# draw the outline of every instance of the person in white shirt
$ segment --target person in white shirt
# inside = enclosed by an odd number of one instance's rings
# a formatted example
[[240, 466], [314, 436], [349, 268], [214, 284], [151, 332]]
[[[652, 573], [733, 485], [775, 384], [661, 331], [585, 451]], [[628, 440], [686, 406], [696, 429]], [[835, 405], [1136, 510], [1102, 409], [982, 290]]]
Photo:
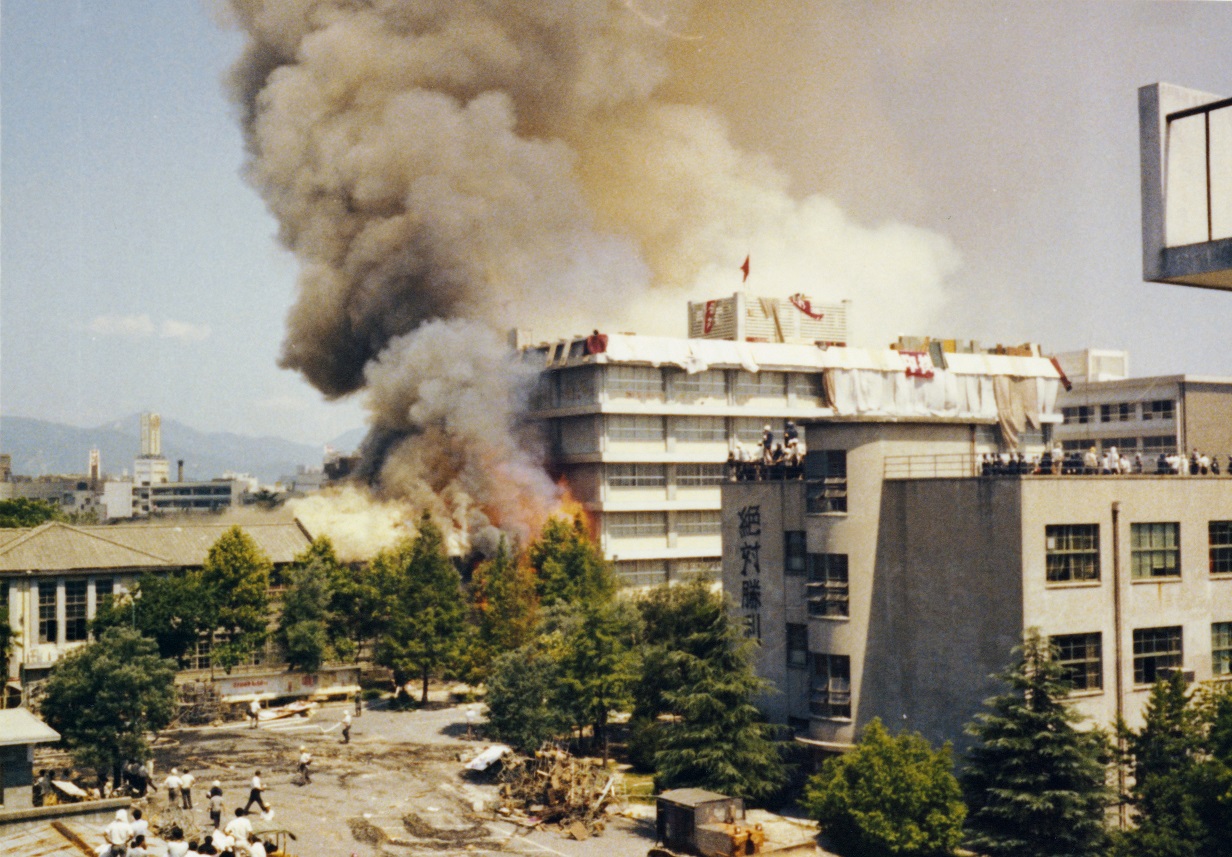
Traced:
[[349, 744], [352, 719], [351, 714], [348, 710], [344, 715], [342, 722], [342, 743]]
[[306, 747], [301, 745], [300, 748], [300, 754], [298, 762], [298, 770], [305, 784], [311, 783], [311, 778], [309, 768], [312, 759], [311, 754], [307, 752]]
[[246, 814], [254, 802], [261, 808], [262, 812], [268, 814], [270, 810], [264, 801], [262, 796], [263, 786], [260, 776], [260, 770], [257, 770], [252, 779], [249, 799], [244, 808]]
[[149, 837], [149, 829], [148, 822], [142, 816], [142, 810], [136, 808], [133, 812], [133, 820], [130, 824], [134, 838], [139, 835]]
[[106, 854], [121, 853], [126, 849], [133, 836], [132, 828], [128, 821], [127, 814], [123, 808], [116, 811], [114, 820], [104, 829], [104, 834], [105, 845], [98, 850], [100, 855]]
[[196, 778], [187, 769], [180, 775], [181, 785], [182, 808], [190, 811], [193, 807], [191, 790]]
[[251, 823], [248, 819], [244, 810], [237, 808], [235, 812], [235, 818], [228, 822], [223, 832], [233, 840], [233, 844], [239, 842], [246, 843], [248, 836], [253, 830]]
[[184, 841], [183, 832], [180, 827], [174, 825], [169, 834], [166, 843], [166, 847], [167, 857], [186, 857], [189, 850], [189, 844]]
[[257, 728], [259, 719], [260, 705], [259, 700], [253, 699], [250, 704], [249, 709], [249, 714], [251, 721], [250, 728]]
[[168, 798], [168, 805], [174, 807], [180, 802], [180, 793], [182, 782], [177, 769], [172, 768], [170, 773], [164, 782], [164, 785], [167, 790]]
[[250, 834], [249, 841], [249, 851], [250, 857], [267, 857], [267, 852], [262, 842], [256, 834]]

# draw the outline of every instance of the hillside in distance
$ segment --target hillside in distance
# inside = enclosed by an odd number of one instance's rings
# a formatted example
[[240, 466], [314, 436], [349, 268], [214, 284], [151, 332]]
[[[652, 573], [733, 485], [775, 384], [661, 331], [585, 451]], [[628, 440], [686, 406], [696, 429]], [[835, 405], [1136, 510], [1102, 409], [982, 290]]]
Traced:
[[[13, 474], [29, 476], [60, 474], [82, 474], [87, 471], [90, 448], [100, 449], [103, 472], [115, 477], [132, 472], [133, 460], [140, 451], [140, 414], [133, 415], [89, 429], [25, 417], [0, 416], [0, 452], [12, 455]], [[274, 436], [252, 437], [226, 432], [203, 432], [165, 417], [162, 421], [162, 453], [171, 463], [171, 477], [175, 479], [177, 460], [184, 460], [184, 475], [186, 480], [205, 480], [219, 477], [225, 472], [248, 473], [269, 484], [282, 476], [295, 473], [298, 466], [321, 467], [324, 447], [298, 443]], [[345, 451], [349, 432], [330, 443], [337, 449]]]

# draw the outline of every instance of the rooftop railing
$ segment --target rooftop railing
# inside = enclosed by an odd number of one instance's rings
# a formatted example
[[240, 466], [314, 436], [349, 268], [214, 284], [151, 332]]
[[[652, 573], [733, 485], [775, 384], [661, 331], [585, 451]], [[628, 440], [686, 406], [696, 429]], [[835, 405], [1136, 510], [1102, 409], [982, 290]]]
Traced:
[[890, 480], [949, 478], [991, 478], [1097, 476], [1117, 477], [1134, 476], [1207, 476], [1232, 475], [1232, 456], [1226, 469], [1216, 457], [1195, 459], [1173, 456], [1133, 456], [1114, 462], [1101, 457], [1093, 465], [1081, 455], [1068, 455], [1059, 462], [1054, 462], [1051, 456], [994, 456], [965, 454], [945, 454], [941, 455], [889, 456], [884, 460], [883, 479]]

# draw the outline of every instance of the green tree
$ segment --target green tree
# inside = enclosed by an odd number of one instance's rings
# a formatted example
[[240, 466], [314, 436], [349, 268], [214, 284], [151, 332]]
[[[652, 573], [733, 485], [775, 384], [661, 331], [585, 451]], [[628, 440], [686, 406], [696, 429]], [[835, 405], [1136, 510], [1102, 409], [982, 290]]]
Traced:
[[59, 519], [60, 511], [56, 504], [46, 501], [27, 498], [16, 498], [7, 500], [0, 500], [0, 528], [20, 528], [35, 527], [47, 521]]
[[546, 617], [545, 630], [559, 636], [559, 689], [562, 710], [568, 711], [579, 731], [588, 726], [605, 762], [608, 756], [608, 725], [611, 712], [627, 710], [632, 701], [631, 690], [637, 675], [638, 657], [633, 645], [637, 620], [636, 614], [627, 602], [610, 600], [559, 604]]
[[904, 733], [892, 737], [876, 717], [865, 727], [853, 752], [825, 761], [822, 770], [808, 781], [804, 806], [809, 815], [819, 822], [839, 854], [867, 857], [926, 857], [951, 854], [960, 841], [966, 810], [953, 768], [950, 744], [935, 751], [919, 733]]
[[9, 660], [12, 654], [17, 637], [17, 632], [11, 627], [7, 604], [0, 604], [0, 670], [4, 670], [5, 677], [9, 676], [8, 669]]
[[1205, 731], [1205, 751], [1196, 773], [1197, 811], [1207, 827], [1207, 836], [1201, 857], [1217, 857], [1232, 839], [1232, 687], [1224, 682], [1207, 684], [1195, 695], [1195, 704]]
[[376, 646], [376, 661], [394, 671], [396, 681], [401, 685], [412, 675], [422, 679], [422, 701], [426, 703], [430, 678], [440, 675], [456, 662], [463, 633], [464, 609], [460, 575], [446, 554], [442, 532], [425, 512], [419, 523], [415, 538], [377, 556], [372, 562], [382, 600], [382, 630]]
[[540, 603], [545, 607], [560, 602], [590, 601], [599, 602], [611, 600], [618, 586], [610, 563], [603, 558], [601, 551], [590, 537], [583, 519], [579, 515], [572, 523], [560, 518], [550, 518], [537, 539], [528, 549], [528, 559], [536, 574]]
[[263, 644], [268, 634], [269, 608], [268, 594], [272, 563], [251, 537], [240, 526], [233, 526], [210, 547], [201, 571], [201, 580], [208, 609], [203, 626], [218, 631], [221, 641], [213, 650], [214, 663], [228, 671], [248, 657]]
[[333, 569], [324, 550], [314, 556], [311, 546], [287, 572], [288, 585], [282, 599], [277, 636], [290, 667], [312, 673], [334, 654], [329, 634], [329, 611], [331, 599], [331, 585], [334, 578]]
[[696, 786], [757, 801], [770, 797], [786, 782], [787, 773], [782, 751], [753, 701], [770, 686], [755, 675], [752, 664], [753, 642], [744, 636], [741, 627], [723, 601], [703, 599], [697, 591], [688, 597], [684, 615], [693, 615], [698, 624], [694, 630], [673, 632], [677, 642], [646, 661], [649, 669], [661, 670], [667, 680], [650, 693], [642, 682], [644, 698], [659, 697], [663, 718], [652, 725], [657, 786], [664, 788]]
[[1227, 816], [1220, 806], [1227, 784], [1221, 773], [1213, 743], [1219, 739], [1214, 725], [1220, 703], [1216, 697], [1200, 708], [1186, 690], [1184, 677], [1177, 672], [1154, 683], [1143, 716], [1142, 729], [1125, 732], [1127, 759], [1134, 779], [1129, 798], [1134, 810], [1133, 825], [1117, 842], [1116, 854], [1126, 857], [1199, 857], [1218, 854], [1218, 848], [1227, 846], [1227, 839], [1219, 839], [1209, 825]]
[[165, 728], [175, 715], [174, 662], [159, 657], [155, 643], [131, 628], [109, 628], [99, 639], [69, 653], [54, 666], [47, 681], [41, 708], [43, 718], [58, 732], [78, 763], [102, 773], [117, 775], [124, 760], [149, 758], [149, 734]]
[[548, 741], [556, 740], [569, 733], [571, 725], [570, 719], [561, 703], [559, 664], [548, 647], [536, 642], [497, 657], [493, 663], [485, 697], [488, 721], [487, 729], [491, 737], [506, 743], [523, 753], [532, 753]]
[[113, 627], [133, 627], [156, 642], [161, 657], [174, 659], [182, 668], [202, 632], [209, 629], [210, 605], [199, 572], [190, 571], [179, 575], [144, 574], [135, 584], [131, 593], [107, 597], [99, 604], [92, 625], [92, 631], [96, 636]]
[[1070, 686], [1048, 640], [1035, 629], [1029, 629], [1011, 667], [998, 676], [1009, 689], [985, 703], [992, 710], [979, 714], [966, 729], [978, 742], [970, 751], [963, 781], [969, 812], [967, 823], [971, 848], [992, 857], [1081, 857], [1105, 854], [1108, 841], [1105, 817], [1113, 796], [1105, 780], [1111, 752], [1107, 736], [1101, 731], [1074, 728], [1082, 718], [1064, 703]]
[[538, 600], [534, 570], [527, 564], [519, 561], [516, 550], [512, 551], [502, 536], [495, 555], [475, 569], [470, 590], [473, 632], [468, 659], [469, 672], [473, 680], [484, 681], [489, 673], [494, 659], [502, 654], [520, 648], [532, 639], [538, 619]]

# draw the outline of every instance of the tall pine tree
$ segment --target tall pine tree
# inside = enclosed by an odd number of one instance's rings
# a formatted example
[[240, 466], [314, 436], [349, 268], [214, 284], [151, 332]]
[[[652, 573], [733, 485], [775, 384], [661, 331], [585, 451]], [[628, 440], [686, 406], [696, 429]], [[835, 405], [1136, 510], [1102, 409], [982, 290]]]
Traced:
[[1074, 726], [1082, 719], [1064, 703], [1070, 687], [1048, 641], [1035, 629], [1028, 629], [1014, 664], [999, 677], [1009, 689], [985, 703], [992, 710], [979, 714], [966, 730], [979, 741], [970, 751], [963, 783], [969, 809], [967, 824], [970, 848], [991, 857], [1091, 857], [1107, 853], [1106, 811], [1113, 797], [1106, 780], [1110, 751], [1107, 735], [1097, 730], [1079, 730]]
[[1126, 741], [1133, 782], [1129, 799], [1134, 809], [1134, 826], [1121, 837], [1116, 852], [1123, 857], [1200, 857], [1209, 834], [1200, 808], [1198, 789], [1200, 766], [1203, 761], [1203, 730], [1199, 715], [1190, 700], [1183, 677], [1175, 672], [1153, 685], [1145, 710], [1143, 726], [1136, 732], [1127, 732]]
[[210, 547], [201, 571], [201, 583], [208, 608], [202, 624], [204, 628], [217, 630], [222, 641], [213, 648], [213, 662], [228, 671], [249, 657], [266, 641], [269, 610], [268, 594], [272, 564], [250, 535], [238, 526], [232, 526]]
[[378, 555], [373, 562], [376, 584], [381, 595], [382, 615], [381, 632], [376, 645], [376, 662], [392, 669], [399, 686], [413, 676], [422, 681], [422, 701], [426, 703], [430, 678], [442, 675], [455, 664], [463, 632], [464, 610], [460, 575], [447, 555], [442, 532], [425, 512], [419, 523], [415, 539]]
[[[781, 751], [755, 705], [754, 698], [768, 686], [753, 673], [752, 644], [719, 595], [697, 587], [684, 589], [678, 599], [669, 593], [643, 608], [649, 640], [658, 636], [662, 642], [649, 651], [639, 691], [640, 717], [644, 724], [657, 706], [659, 710], [651, 724], [656, 783], [661, 788], [694, 786], [755, 800], [764, 800], [785, 784], [787, 775]], [[651, 631], [650, 621], [657, 616], [666, 625]]]
[[502, 536], [495, 556], [476, 567], [470, 588], [473, 623], [473, 637], [469, 649], [468, 668], [474, 679], [482, 682], [489, 675], [492, 662], [501, 655], [522, 647], [532, 639], [538, 617], [538, 600], [534, 570], [520, 559], [516, 550], [512, 550]]

